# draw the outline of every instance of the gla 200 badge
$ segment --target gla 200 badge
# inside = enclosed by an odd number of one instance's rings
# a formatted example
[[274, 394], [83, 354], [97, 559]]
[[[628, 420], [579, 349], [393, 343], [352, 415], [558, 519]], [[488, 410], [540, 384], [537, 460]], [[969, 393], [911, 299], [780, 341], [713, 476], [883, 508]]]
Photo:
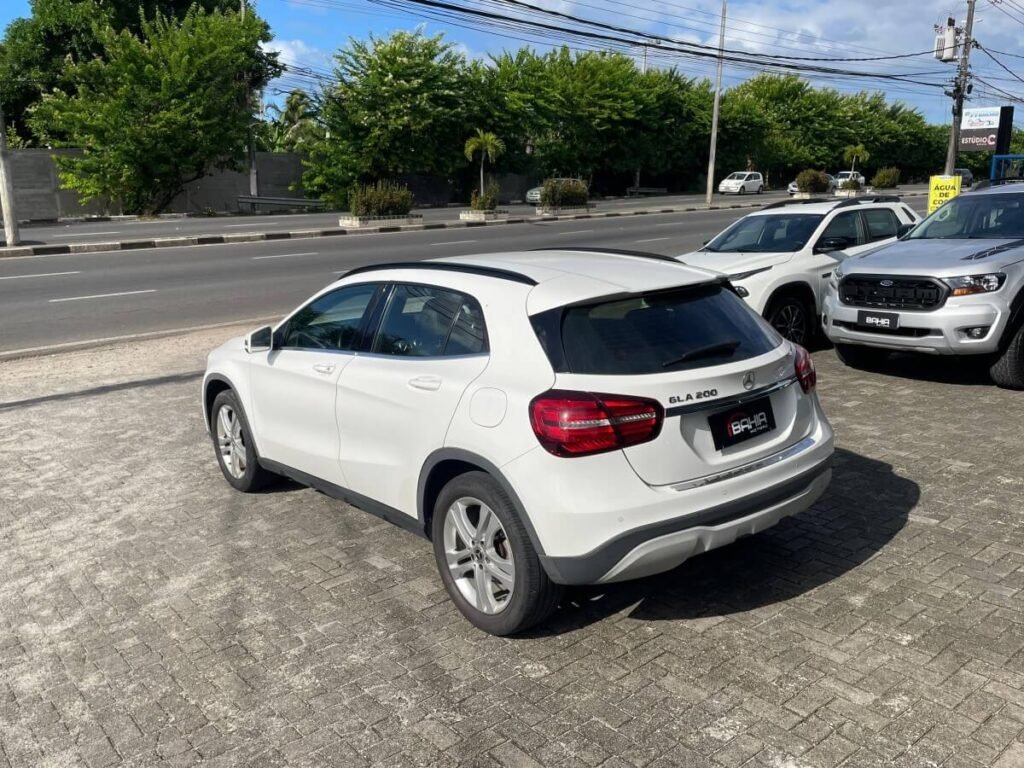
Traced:
[[669, 397], [669, 404], [676, 404], [716, 397], [718, 396], [718, 389], [710, 389], [708, 390], [700, 391], [680, 396], [673, 395]]

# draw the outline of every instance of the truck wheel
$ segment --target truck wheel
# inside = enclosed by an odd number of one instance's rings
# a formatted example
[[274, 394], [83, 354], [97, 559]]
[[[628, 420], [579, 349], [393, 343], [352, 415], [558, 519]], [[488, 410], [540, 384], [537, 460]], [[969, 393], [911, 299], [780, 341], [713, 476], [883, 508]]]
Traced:
[[859, 369], [874, 368], [885, 362], [890, 353], [885, 349], [856, 345], [836, 343], [835, 348], [838, 359], [846, 366]]
[[1017, 390], [1024, 389], [1024, 323], [1014, 333], [1009, 343], [989, 369], [991, 379], [1000, 387]]

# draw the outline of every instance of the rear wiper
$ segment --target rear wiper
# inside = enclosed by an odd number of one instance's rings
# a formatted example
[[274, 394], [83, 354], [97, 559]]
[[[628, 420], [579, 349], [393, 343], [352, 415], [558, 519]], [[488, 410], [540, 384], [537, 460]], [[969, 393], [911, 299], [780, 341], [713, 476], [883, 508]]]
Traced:
[[742, 343], [738, 340], [729, 340], [729, 341], [712, 344], [701, 347], [691, 350], [676, 358], [662, 363], [662, 368], [667, 368], [696, 359], [704, 357], [709, 357], [724, 353], [731, 353]]

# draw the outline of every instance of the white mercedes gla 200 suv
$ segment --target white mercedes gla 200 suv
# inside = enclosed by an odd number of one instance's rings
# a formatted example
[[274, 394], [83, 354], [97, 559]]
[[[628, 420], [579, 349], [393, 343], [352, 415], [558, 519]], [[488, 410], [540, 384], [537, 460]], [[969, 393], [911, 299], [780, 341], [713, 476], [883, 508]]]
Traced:
[[279, 323], [231, 341], [211, 353], [202, 386], [202, 405], [223, 475], [237, 490], [250, 491], [284, 475], [431, 539], [442, 580], [458, 609], [477, 627], [497, 635], [513, 634], [541, 620], [558, 604], [560, 586], [618, 581], [667, 571], [694, 555], [757, 532], [809, 507], [825, 490], [831, 477], [832, 431], [815, 395], [816, 373], [807, 351], [786, 341], [744, 304], [721, 276], [646, 253], [563, 250], [464, 257], [356, 269], [325, 288]]

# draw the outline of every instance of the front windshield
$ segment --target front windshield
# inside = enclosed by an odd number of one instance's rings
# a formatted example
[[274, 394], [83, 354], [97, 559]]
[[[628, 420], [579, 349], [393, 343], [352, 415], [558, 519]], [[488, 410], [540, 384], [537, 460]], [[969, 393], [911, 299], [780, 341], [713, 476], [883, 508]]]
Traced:
[[1024, 193], [1011, 193], [980, 195], [967, 194], [957, 197], [945, 204], [919, 224], [909, 235], [909, 239], [1011, 239], [1024, 238]]
[[797, 251], [804, 247], [815, 231], [822, 220], [823, 216], [818, 214], [794, 213], [773, 215], [751, 215], [739, 220], [707, 244], [703, 250], [716, 253], [758, 252], [773, 253]]

